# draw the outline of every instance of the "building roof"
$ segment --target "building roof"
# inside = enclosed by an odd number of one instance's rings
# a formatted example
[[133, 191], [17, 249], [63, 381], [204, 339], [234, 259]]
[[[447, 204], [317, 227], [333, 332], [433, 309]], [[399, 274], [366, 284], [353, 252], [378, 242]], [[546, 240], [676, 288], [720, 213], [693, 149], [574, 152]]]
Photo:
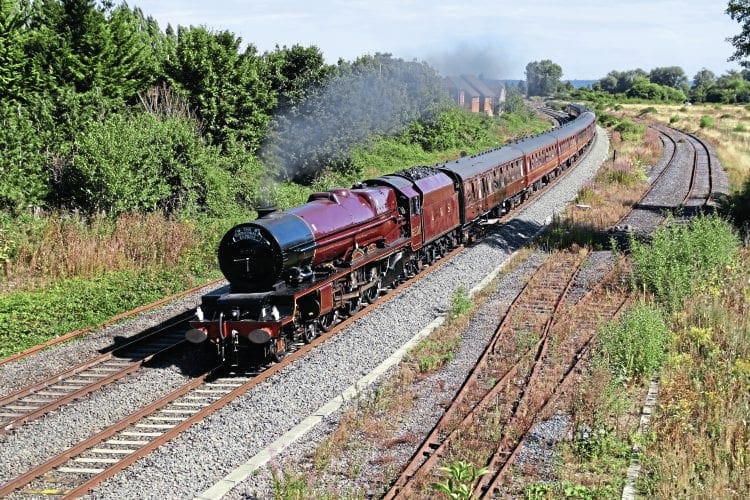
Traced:
[[471, 97], [478, 97], [482, 94], [479, 92], [472, 86], [461, 77], [459, 76], [446, 76], [446, 81], [449, 88], [453, 88], [459, 90], [464, 90], [465, 94]]
[[482, 96], [487, 97], [495, 98], [498, 96], [497, 92], [493, 90], [484, 82], [478, 78], [474, 76], [470, 75], [461, 75], [461, 78], [479, 92]]

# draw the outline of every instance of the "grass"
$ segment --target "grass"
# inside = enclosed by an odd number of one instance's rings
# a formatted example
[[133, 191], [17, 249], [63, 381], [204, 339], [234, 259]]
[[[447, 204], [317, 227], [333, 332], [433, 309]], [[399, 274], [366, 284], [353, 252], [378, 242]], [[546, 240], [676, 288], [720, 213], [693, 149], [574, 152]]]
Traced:
[[5, 357], [71, 331], [99, 324], [120, 313], [196, 285], [196, 277], [167, 271], [142, 271], [124, 270], [105, 273], [93, 278], [67, 278], [41, 290], [0, 294], [0, 324], [4, 325], [0, 333], [0, 357]]
[[648, 244], [637, 241], [631, 241], [632, 256], [636, 264], [635, 277], [639, 286], [652, 292], [657, 300], [669, 311], [675, 311], [680, 309], [684, 300], [690, 295], [702, 289], [713, 289], [721, 285], [721, 273], [723, 269], [733, 269], [736, 265], [736, 256], [740, 246], [740, 242], [733, 228], [725, 221], [718, 216], [694, 218], [688, 225], [668, 223], [654, 233], [652, 241]]
[[662, 372], [658, 411], [652, 423], [653, 433], [642, 457], [644, 470], [638, 485], [639, 492], [648, 497], [686, 497], [721, 498], [742, 497], [750, 488], [750, 444], [747, 418], [750, 413], [750, 316], [750, 252], [743, 248], [735, 267], [716, 269], [721, 286], [703, 287], [686, 298], [681, 308], [672, 315], [672, 327], [675, 332], [673, 346]]
[[612, 373], [620, 380], [628, 380], [633, 378], [648, 379], [661, 365], [670, 340], [670, 331], [659, 308], [643, 304], [639, 304], [624, 313], [620, 320], [606, 326], [600, 334], [599, 347], [598, 353], [603, 363], [607, 365]]
[[474, 309], [475, 305], [464, 287], [459, 287], [454, 293], [452, 298], [451, 307], [448, 312], [446, 322], [427, 338], [420, 341], [407, 356], [407, 361], [415, 364], [419, 373], [425, 374], [436, 370], [453, 359], [455, 352], [461, 345], [461, 333], [469, 319], [469, 315]]
[[21, 224], [12, 225], [10, 219], [0, 219], [7, 256], [2, 272], [4, 278], [0, 287], [0, 320], [3, 326], [0, 336], [0, 357], [7, 356], [71, 331], [96, 325], [117, 314], [218, 277], [214, 252], [218, 239], [233, 221], [207, 220], [196, 222], [168, 219], [158, 214], [138, 215], [128, 213], [115, 220], [99, 216], [89, 220], [80, 216], [52, 214], [45, 217], [28, 217], [15, 220]]

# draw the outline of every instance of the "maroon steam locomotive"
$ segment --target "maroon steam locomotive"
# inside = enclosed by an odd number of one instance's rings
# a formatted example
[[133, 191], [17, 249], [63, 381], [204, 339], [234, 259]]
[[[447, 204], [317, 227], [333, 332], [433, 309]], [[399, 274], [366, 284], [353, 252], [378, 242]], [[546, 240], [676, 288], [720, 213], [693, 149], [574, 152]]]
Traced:
[[218, 251], [219, 266], [230, 285], [204, 296], [186, 337], [193, 343], [211, 342], [223, 361], [238, 363], [241, 351], [262, 351], [265, 357], [281, 360], [292, 342], [311, 342], [319, 333], [328, 331], [338, 319], [354, 314], [363, 304], [375, 302], [383, 289], [410, 278], [450, 250], [478, 236], [484, 221], [508, 212], [571, 165], [588, 148], [595, 134], [595, 114], [575, 107], [577, 117], [559, 128], [482, 154], [466, 157], [434, 167], [417, 167], [366, 181], [351, 188], [311, 194], [307, 203], [287, 211], [264, 214], [256, 220], [235, 226], [221, 240]]

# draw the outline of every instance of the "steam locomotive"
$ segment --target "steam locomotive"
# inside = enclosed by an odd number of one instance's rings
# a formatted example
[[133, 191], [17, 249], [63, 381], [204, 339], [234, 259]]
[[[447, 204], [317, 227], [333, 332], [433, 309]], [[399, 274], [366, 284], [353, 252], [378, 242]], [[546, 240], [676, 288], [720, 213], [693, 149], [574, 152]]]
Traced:
[[237, 225], [226, 233], [218, 247], [218, 263], [229, 285], [204, 296], [185, 338], [194, 343], [210, 343], [224, 362], [239, 364], [241, 352], [253, 351], [279, 362], [294, 342], [310, 342], [318, 335], [329, 330], [339, 319], [356, 313], [365, 303], [374, 303], [384, 289], [410, 278], [454, 248], [480, 236], [484, 222], [507, 213], [570, 166], [583, 154], [595, 136], [595, 114], [580, 107], [571, 107], [577, 118], [551, 131], [478, 155], [468, 156], [434, 167], [416, 167], [362, 182], [349, 189], [340, 188], [312, 194], [306, 204], [285, 211], [265, 213], [253, 221]]

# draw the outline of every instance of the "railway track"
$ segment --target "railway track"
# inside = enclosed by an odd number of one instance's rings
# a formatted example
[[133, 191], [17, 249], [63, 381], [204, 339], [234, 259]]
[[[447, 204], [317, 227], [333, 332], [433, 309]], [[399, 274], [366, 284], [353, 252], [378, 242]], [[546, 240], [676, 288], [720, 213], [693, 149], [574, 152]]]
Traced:
[[[261, 373], [244, 374], [249, 378], [219, 378], [216, 372], [204, 374], [150, 406], [139, 411], [108, 429], [62, 453], [34, 469], [0, 487], [0, 496], [27, 494], [36, 495], [43, 491], [75, 498], [174, 437], [187, 428], [214, 412], [303, 355], [360, 317], [361, 313], [341, 323], [333, 330], [288, 355], [283, 362], [272, 366]], [[202, 390], [216, 397], [210, 400], [202, 399], [201, 393], [193, 394], [189, 392]], [[430, 270], [437, 267], [462, 250], [458, 248]], [[405, 286], [411, 286], [417, 280], [411, 280]], [[502, 220], [513, 217], [514, 211]], [[201, 403], [197, 405], [187, 404], [197, 401]]]
[[557, 322], [551, 329], [551, 337], [555, 339], [555, 354], [550, 357], [551, 362], [541, 363], [534, 390], [537, 397], [521, 400], [510, 424], [506, 427], [503, 438], [498, 445], [487, 465], [488, 473], [480, 478], [474, 489], [474, 496], [478, 498], [493, 497], [498, 494], [506, 475], [538, 417], [545, 414], [558, 395], [568, 388], [581, 371], [581, 365], [588, 359], [588, 355], [602, 324], [616, 318], [629, 302], [627, 288], [620, 280], [621, 270], [615, 267], [597, 286], [588, 293], [568, 312], [564, 322]]
[[[77, 399], [136, 372], [146, 363], [182, 345], [183, 336], [180, 332], [171, 333], [161, 340], [166, 331], [184, 326], [187, 320], [183, 319], [177, 323], [163, 328], [115, 350], [85, 361], [62, 372], [54, 374], [43, 380], [18, 390], [0, 399], [0, 434], [19, 427]], [[218, 280], [119, 315], [104, 323], [107, 325], [144, 311], [152, 309], [209, 285], [216, 284]], [[28, 357], [42, 349], [84, 334], [91, 330], [79, 330], [13, 356], [0, 360], [0, 365]], [[515, 216], [516, 210], [497, 218], [496, 223], [506, 222]], [[532, 194], [524, 205], [527, 205], [546, 190], [546, 186]], [[571, 169], [565, 169], [558, 178], [563, 178]]]
[[[675, 213], [679, 217], [692, 217], [705, 210], [715, 206], [713, 186], [716, 172], [714, 158], [706, 144], [694, 135], [661, 125], [653, 125], [660, 135], [665, 151], [664, 159], [657, 165], [656, 170], [652, 172], [651, 187], [634, 206], [632, 210], [613, 226], [616, 231], [627, 232], [634, 232], [640, 235], [648, 235], [664, 222], [668, 213]], [[665, 180], [671, 175], [683, 180], [676, 185]], [[624, 234], [620, 236], [624, 243], [626, 238]]]
[[[368, 308], [346, 319], [308, 344], [300, 343], [294, 346], [281, 362], [256, 367], [251, 371], [231, 374], [225, 372], [226, 368], [219, 366], [198, 376], [165, 396], [43, 463], [0, 487], [0, 498], [12, 494], [16, 497], [46, 495], [53, 495], [76, 499], [123, 469], [169, 441], [191, 426], [217, 411], [297, 360], [344, 329], [372, 309]], [[415, 284], [422, 278], [445, 263], [463, 249], [457, 248], [423, 272], [395, 289], [402, 290]], [[375, 306], [384, 303], [395, 294], [391, 293]]]
[[680, 132], [691, 145], [693, 150], [693, 165], [689, 191], [682, 202], [686, 210], [685, 216], [691, 217], [699, 214], [713, 204], [713, 167], [711, 155], [708, 147], [705, 142], [696, 136], [689, 133]]
[[[475, 485], [472, 498], [493, 495], [516, 456], [532, 426], [553, 400], [576, 377], [580, 363], [584, 360], [602, 323], [611, 319], [623, 308], [628, 295], [617, 291], [619, 273], [614, 270], [597, 286], [574, 305], [566, 303], [565, 296], [581, 265], [573, 256], [544, 265], [527, 285], [512, 305], [476, 366], [469, 375], [450, 406], [387, 493], [385, 499], [429, 497], [435, 492], [428, 486], [439, 478], [433, 474], [437, 468], [457, 458], [465, 459], [468, 452], [473, 462], [487, 466], [489, 472]], [[541, 332], [534, 342], [519, 354], [518, 338], [523, 339], [529, 331]], [[530, 311], [538, 311], [530, 323], [526, 318]], [[508, 339], [514, 339], [516, 349], [508, 348]], [[558, 321], [564, 311], [565, 321]]]
[[[476, 451], [487, 447], [488, 441], [481, 436], [490, 436], [495, 433], [486, 427], [498, 426], [505, 417], [497, 414], [498, 403], [514, 401], [507, 398], [507, 387], [514, 384], [518, 378], [525, 378], [526, 382], [520, 387], [522, 393], [534, 375], [533, 367], [529, 372], [528, 360], [541, 359], [547, 350], [550, 327], [556, 314], [562, 305], [584, 259], [582, 255], [575, 253], [566, 253], [562, 259], [550, 259], [535, 274], [511, 305], [484, 352], [456, 395], [452, 403], [412, 458], [386, 495], [386, 499], [412, 496], [432, 480], [431, 473], [442, 461], [450, 458], [457, 445]], [[509, 341], [516, 344], [514, 349], [505, 349]]]
[[184, 332], [188, 319], [188, 315], [183, 315], [156, 329], [111, 351], [85, 361], [65, 371], [52, 376], [0, 398], [0, 433], [5, 433], [103, 387], [136, 372], [147, 363], [177, 349], [185, 343]]

